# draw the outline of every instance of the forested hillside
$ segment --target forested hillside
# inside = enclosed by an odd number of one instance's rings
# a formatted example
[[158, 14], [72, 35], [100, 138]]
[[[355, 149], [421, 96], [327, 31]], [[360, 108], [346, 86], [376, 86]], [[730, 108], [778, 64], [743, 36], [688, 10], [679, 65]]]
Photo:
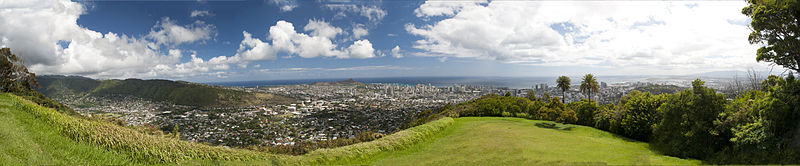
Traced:
[[293, 101], [293, 99], [282, 96], [270, 94], [252, 93], [215, 87], [208, 85], [185, 82], [181, 81], [128, 79], [124, 80], [96, 80], [89, 78], [74, 76], [38, 76], [37, 79], [42, 87], [35, 89], [49, 97], [57, 97], [73, 95], [80, 96], [89, 95], [98, 97], [109, 96], [128, 95], [158, 101], [166, 101], [180, 105], [197, 106], [229, 106], [254, 105], [272, 103], [280, 103], [285, 104]]

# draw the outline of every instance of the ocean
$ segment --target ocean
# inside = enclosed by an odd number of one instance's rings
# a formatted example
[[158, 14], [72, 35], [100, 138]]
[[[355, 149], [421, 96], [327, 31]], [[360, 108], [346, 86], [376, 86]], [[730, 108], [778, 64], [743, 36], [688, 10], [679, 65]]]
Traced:
[[[532, 86], [544, 83], [550, 86], [554, 86], [557, 77], [386, 77], [382, 78], [352, 78], [353, 80], [364, 83], [382, 83], [387, 84], [414, 85], [421, 84], [428, 85], [428, 84], [439, 87], [453, 86], [455, 84], [462, 85], [485, 86], [491, 86], [497, 88], [504, 87], [516, 89], [523, 89], [532, 88]], [[325, 78], [323, 79], [306, 79], [284, 80], [267, 80], [247, 81], [225, 82], [213, 82], [207, 84], [241, 87], [270, 86], [295, 85], [302, 84], [310, 84], [316, 82], [333, 82], [346, 80], [350, 78]], [[607, 77], [598, 76], [598, 81], [610, 83], [631, 82], [653, 80], [652, 76], [605, 76]], [[572, 84], [580, 84], [580, 77], [574, 75], [571, 79]]]

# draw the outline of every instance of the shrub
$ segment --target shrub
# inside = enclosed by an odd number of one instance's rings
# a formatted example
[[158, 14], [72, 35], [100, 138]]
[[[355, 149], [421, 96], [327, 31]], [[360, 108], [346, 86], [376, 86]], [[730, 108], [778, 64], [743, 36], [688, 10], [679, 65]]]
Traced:
[[616, 110], [615, 105], [611, 104], [607, 104], [599, 108], [597, 112], [595, 112], [593, 119], [594, 123], [594, 127], [602, 130], [609, 131], [610, 131], [612, 124], [616, 124], [617, 123], [615, 117], [617, 111]]
[[594, 126], [595, 122], [594, 121], [595, 113], [599, 110], [599, 106], [588, 100], [584, 99], [578, 102], [573, 102], [569, 104], [571, 109], [575, 110], [577, 118], [577, 124], [588, 126]]
[[619, 105], [620, 105], [621, 109], [619, 113], [619, 134], [635, 139], [644, 141], [648, 141], [654, 126], [657, 123], [661, 120], [660, 114], [658, 113], [657, 109], [663, 102], [660, 96], [651, 95], [650, 92], [642, 93], [638, 91], [633, 91], [622, 98]]
[[509, 112], [502, 112], [501, 116], [504, 117], [514, 117], [514, 114], [513, 114]]
[[722, 131], [731, 136], [730, 140], [733, 145], [711, 159], [716, 163], [725, 164], [733, 163], [740, 164], [796, 164], [800, 159], [797, 148], [800, 144], [800, 138], [796, 137], [800, 115], [800, 84], [791, 74], [784, 79], [773, 75], [762, 82], [764, 91], [751, 91], [741, 95], [725, 106], [725, 111], [719, 115], [719, 120], [714, 123], [718, 128], [729, 129]]
[[653, 132], [652, 145], [663, 152], [670, 155], [682, 157], [705, 158], [714, 153], [720, 150], [728, 144], [728, 140], [726, 136], [720, 134], [720, 129], [716, 128], [713, 123], [716, 119], [718, 114], [722, 112], [726, 101], [724, 96], [715, 92], [714, 90], [703, 86], [704, 82], [698, 79], [693, 82], [693, 88], [685, 90], [678, 94], [667, 97], [666, 102], [658, 108], [658, 111], [663, 113], [663, 118], [656, 126]]

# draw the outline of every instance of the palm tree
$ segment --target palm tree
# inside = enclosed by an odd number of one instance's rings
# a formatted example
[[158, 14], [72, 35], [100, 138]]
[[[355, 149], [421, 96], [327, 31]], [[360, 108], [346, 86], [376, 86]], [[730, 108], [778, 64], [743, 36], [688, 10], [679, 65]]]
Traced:
[[570, 78], [566, 76], [559, 76], [557, 80], [557, 87], [562, 90], [562, 103], [564, 103], [565, 96], [565, 92], [568, 90], [569, 90], [571, 82]]
[[591, 74], [586, 74], [583, 78], [583, 79], [580, 86], [580, 91], [588, 94], [589, 98], [590, 102], [591, 100], [591, 94], [594, 92], [598, 92], [598, 83], [595, 77]]

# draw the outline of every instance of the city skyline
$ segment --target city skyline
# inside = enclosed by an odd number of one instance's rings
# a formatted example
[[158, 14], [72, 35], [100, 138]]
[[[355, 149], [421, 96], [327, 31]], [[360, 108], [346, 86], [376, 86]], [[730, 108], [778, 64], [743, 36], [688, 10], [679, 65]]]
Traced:
[[23, 57], [30, 70], [40, 75], [51, 74], [76, 75], [94, 78], [153, 78], [204, 82], [328, 78], [430, 76], [490, 76], [519, 77], [593, 74], [600, 75], [683, 75], [722, 71], [771, 70], [767, 64], [755, 62], [755, 51], [758, 47], [747, 42], [749, 18], [740, 13], [745, 1], [703, 2], [572, 2], [542, 1], [304, 1], [191, 1], [154, 2], [150, 1], [53, 1], [16, 1], [2, 3], [0, 18], [0, 45]]

